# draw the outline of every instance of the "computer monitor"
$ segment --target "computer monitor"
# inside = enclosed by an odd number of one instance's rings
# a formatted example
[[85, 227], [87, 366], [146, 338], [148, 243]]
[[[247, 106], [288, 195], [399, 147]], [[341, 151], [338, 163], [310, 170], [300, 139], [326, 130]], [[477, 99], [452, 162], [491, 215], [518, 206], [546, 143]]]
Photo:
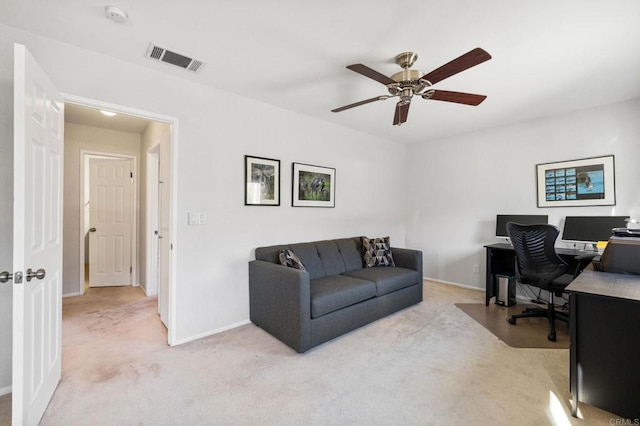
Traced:
[[566, 216], [561, 240], [566, 241], [595, 245], [599, 241], [608, 241], [612, 234], [612, 228], [624, 228], [628, 223], [624, 220], [629, 218], [629, 216]]
[[497, 238], [509, 238], [506, 229], [506, 224], [509, 222], [513, 222], [523, 224], [538, 224], [542, 223], [547, 224], [548, 222], [548, 215], [504, 215], [498, 214], [496, 217], [496, 231], [495, 233]]

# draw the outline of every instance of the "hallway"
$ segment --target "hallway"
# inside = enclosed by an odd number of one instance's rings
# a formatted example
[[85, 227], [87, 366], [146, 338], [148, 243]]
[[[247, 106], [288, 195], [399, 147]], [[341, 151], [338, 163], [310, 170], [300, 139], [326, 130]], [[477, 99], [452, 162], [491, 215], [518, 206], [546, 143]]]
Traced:
[[[56, 393], [60, 394], [63, 388], [78, 390], [85, 386], [95, 387], [121, 376], [134, 378], [145, 372], [139, 370], [147, 353], [167, 348], [167, 332], [157, 314], [157, 296], [147, 298], [140, 287], [95, 287], [91, 288], [87, 286], [85, 295], [63, 299], [62, 326], [62, 377]], [[11, 422], [11, 394], [0, 397], [0, 426], [9, 426]], [[62, 385], [72, 383], [71, 389]], [[150, 365], [149, 370], [153, 373], [154, 366]], [[137, 366], [132, 365], [135, 359]]]

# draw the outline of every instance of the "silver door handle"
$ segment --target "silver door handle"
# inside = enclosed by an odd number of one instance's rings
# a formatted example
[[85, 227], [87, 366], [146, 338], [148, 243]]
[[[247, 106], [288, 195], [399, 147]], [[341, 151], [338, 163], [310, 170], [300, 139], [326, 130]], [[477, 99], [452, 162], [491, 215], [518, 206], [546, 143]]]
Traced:
[[0, 272], [0, 283], [5, 283], [13, 279], [15, 284], [21, 284], [22, 282], [22, 274], [21, 272], [17, 272], [13, 274], [7, 271], [2, 271], [4, 272]]
[[25, 279], [26, 278], [27, 282], [29, 282], [34, 278], [41, 280], [45, 278], [46, 274], [46, 270], [41, 268], [34, 272], [30, 267], [28, 270], [27, 268]]
[[89, 229], [89, 232], [96, 232], [96, 228], [94, 227], [93, 227]]

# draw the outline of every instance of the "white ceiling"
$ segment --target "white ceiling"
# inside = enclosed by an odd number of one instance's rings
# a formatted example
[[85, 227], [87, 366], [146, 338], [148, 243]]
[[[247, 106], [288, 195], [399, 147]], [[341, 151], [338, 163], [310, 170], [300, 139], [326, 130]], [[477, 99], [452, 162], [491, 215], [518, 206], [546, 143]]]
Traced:
[[[0, 22], [153, 69], [252, 98], [276, 106], [395, 141], [411, 143], [547, 116], [640, 97], [640, 0], [545, 0], [531, 1], [489, 0], [409, 0], [392, 2], [375, 0], [323, 1], [286, 0], [202, 1], [118, 0], [115, 4], [128, 12], [130, 19], [123, 25], [105, 19], [104, 3], [84, 0], [45, 1], [37, 0], [3, 0], [0, 4]], [[492, 54], [493, 59], [436, 84], [435, 88], [488, 95], [486, 101], [477, 107], [414, 98], [406, 125], [392, 127], [395, 99], [377, 102], [338, 113], [329, 112], [334, 108], [386, 93], [385, 87], [344, 67], [359, 62], [388, 75], [401, 69], [392, 61], [399, 52], [414, 51], [420, 55], [414, 67], [425, 73], [478, 46]], [[151, 42], [207, 62], [197, 75], [144, 57]]]
[[107, 116], [101, 113], [100, 110], [68, 103], [65, 106], [65, 122], [126, 132], [131, 133], [142, 134], [151, 120], [124, 114], [117, 114], [114, 116]]

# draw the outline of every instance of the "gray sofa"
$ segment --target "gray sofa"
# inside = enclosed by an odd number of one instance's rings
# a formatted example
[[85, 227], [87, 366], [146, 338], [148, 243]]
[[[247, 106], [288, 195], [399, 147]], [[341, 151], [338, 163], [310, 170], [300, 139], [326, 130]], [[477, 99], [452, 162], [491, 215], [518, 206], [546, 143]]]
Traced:
[[[249, 261], [250, 318], [252, 322], [300, 353], [385, 316], [420, 302], [423, 298], [422, 252], [418, 250], [391, 248], [395, 266], [363, 267], [362, 245], [361, 237], [262, 247], [255, 249], [256, 260]], [[289, 249], [297, 255], [305, 266], [306, 272], [279, 264], [280, 249]]]

